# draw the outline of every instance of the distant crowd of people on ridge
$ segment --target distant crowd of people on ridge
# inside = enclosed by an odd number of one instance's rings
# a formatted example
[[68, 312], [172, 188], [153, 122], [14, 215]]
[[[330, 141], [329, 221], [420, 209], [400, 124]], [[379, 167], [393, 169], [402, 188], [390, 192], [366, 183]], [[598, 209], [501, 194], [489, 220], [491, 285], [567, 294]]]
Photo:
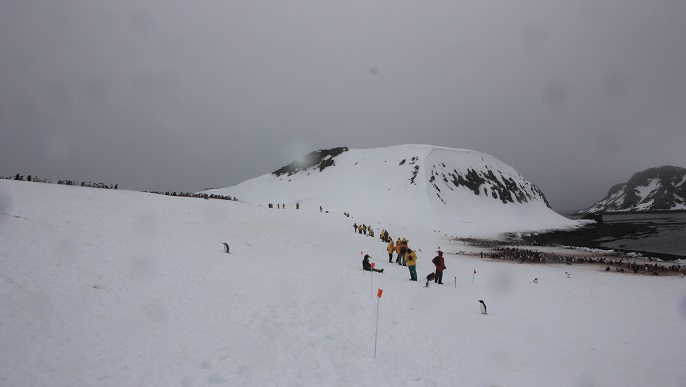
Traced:
[[86, 187], [94, 188], [113, 189], [118, 189], [118, 184], [106, 184], [102, 183], [82, 182], [77, 182], [69, 180], [60, 180], [59, 179], [58, 184], [66, 185], [70, 185]]
[[[167, 196], [186, 197], [209, 199], [215, 199], [236, 201], [239, 200], [235, 197], [224, 195], [200, 193], [183, 192], [181, 193], [165, 191], [167, 192], [155, 191], [142, 191], [142, 192], [165, 195]], [[118, 189], [118, 184], [110, 184], [86, 182], [81, 182], [70, 180], [58, 180], [57, 184], [64, 185], [109, 189]], [[0, 177], [0, 179], [23, 181], [45, 183], [52, 184], [52, 180], [39, 178], [34, 175], [25, 176], [20, 174], [9, 177]]]
[[183, 192], [179, 193], [166, 191], [167, 192], [155, 191], [141, 191], [144, 192], [156, 194], [168, 196], [181, 197], [199, 198], [206, 199], [210, 199], [229, 200], [236, 201], [239, 200], [235, 197], [224, 195], [213, 194], [201, 193], [197, 193]]
[[27, 181], [32, 182], [47, 183], [51, 183], [53, 182], [49, 179], [43, 179], [36, 176], [29, 175], [25, 177], [25, 176], [20, 174], [16, 174], [16, 175], [8, 177], [4, 176], [1, 176], [0, 179], [9, 180]]
[[[58, 180], [58, 184], [96, 188], [113, 189], [118, 189], [118, 184], [110, 184], [87, 182], [79, 182], [71, 180]], [[30, 175], [26, 176], [19, 174], [17, 174], [12, 177], [0, 177], [0, 179], [34, 182], [52, 184], [52, 180], [40, 178], [34, 175]]]

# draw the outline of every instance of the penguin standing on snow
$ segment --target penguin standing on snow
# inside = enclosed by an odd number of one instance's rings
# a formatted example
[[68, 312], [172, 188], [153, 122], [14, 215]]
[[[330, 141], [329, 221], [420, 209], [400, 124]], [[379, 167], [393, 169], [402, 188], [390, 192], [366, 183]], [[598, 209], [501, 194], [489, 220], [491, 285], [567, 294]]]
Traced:
[[571, 276], [571, 274], [567, 272], [565, 272], [567, 278], [570, 278]]
[[480, 304], [480, 308], [481, 314], [487, 314], [487, 308], [483, 300], [478, 300], [479, 304]]

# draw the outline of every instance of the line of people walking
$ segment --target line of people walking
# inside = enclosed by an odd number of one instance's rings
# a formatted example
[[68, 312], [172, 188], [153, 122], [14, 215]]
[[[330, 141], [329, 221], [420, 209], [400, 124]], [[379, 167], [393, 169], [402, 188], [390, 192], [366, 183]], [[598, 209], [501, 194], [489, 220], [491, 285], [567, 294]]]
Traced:
[[371, 237], [374, 237], [374, 231], [371, 225], [363, 225], [365, 224], [357, 225], [355, 222], [353, 225], [354, 230], [360, 234], [367, 235]]

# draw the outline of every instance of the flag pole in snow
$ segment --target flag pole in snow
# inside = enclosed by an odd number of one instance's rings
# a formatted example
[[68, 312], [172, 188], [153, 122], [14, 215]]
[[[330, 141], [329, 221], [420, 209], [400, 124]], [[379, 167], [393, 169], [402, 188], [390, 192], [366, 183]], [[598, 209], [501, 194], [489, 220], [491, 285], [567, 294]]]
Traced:
[[371, 262], [370, 279], [370, 297], [373, 297], [373, 275], [375, 264], [376, 263]]
[[376, 359], [377, 347], [378, 329], [379, 309], [379, 302], [383, 292], [383, 290], [379, 288], [377, 292], [377, 310], [376, 323], [375, 338], [374, 355], [374, 359]]
[[455, 278], [455, 289], [456, 287], [456, 276]]

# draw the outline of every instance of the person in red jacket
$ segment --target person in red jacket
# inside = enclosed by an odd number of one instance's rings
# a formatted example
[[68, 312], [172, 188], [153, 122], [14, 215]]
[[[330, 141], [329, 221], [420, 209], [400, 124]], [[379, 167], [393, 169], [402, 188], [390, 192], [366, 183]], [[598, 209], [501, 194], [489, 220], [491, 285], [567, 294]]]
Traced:
[[439, 284], [443, 284], [442, 280], [443, 274], [443, 270], [447, 269], [446, 268], [443, 255], [443, 253], [440, 249], [437, 251], [438, 255], [437, 256], [433, 258], [432, 262], [436, 267], [434, 282]]

